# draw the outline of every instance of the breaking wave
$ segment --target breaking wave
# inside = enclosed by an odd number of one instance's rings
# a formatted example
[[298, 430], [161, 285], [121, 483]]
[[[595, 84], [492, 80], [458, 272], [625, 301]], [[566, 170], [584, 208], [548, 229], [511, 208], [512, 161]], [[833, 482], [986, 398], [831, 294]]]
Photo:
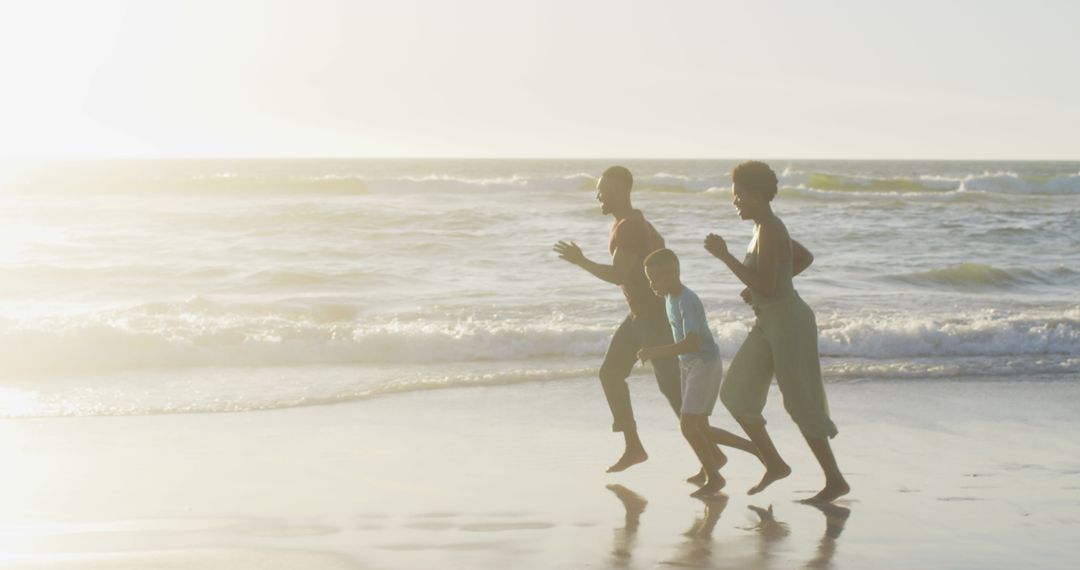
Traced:
[[[8, 375], [36, 375], [80, 371], [217, 366], [278, 366], [479, 362], [546, 360], [603, 356], [612, 331], [612, 323], [574, 320], [558, 314], [509, 317], [493, 315], [413, 315], [365, 319], [347, 305], [270, 304], [235, 306], [197, 302], [188, 305], [154, 304], [116, 313], [19, 321], [0, 321], [0, 365]], [[911, 317], [900, 314], [819, 315], [820, 349], [824, 356], [875, 358], [1050, 354], [1080, 356], [1080, 314], [1075, 310], [1064, 315], [986, 314]], [[713, 316], [712, 325], [723, 354], [732, 355], [746, 335], [749, 323], [744, 312]]]
[[892, 276], [891, 279], [912, 285], [934, 288], [945, 287], [955, 289], [982, 290], [993, 290], [1010, 289], [1027, 286], [1050, 285], [1065, 285], [1078, 280], [1080, 273], [1065, 267], [1046, 270], [1016, 268], [1012, 269], [1002, 269], [987, 265], [972, 263], [964, 263], [944, 268]]

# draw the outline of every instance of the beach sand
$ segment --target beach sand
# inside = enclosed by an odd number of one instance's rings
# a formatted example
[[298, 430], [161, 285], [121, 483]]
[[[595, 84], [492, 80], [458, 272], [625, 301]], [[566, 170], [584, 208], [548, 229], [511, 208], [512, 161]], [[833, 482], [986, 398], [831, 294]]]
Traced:
[[[1080, 561], [1073, 542], [1080, 533], [1080, 442], [1075, 404], [1080, 398], [1078, 379], [857, 382], [830, 384], [831, 406], [841, 434], [832, 442], [854, 491], [825, 510], [795, 502], [821, 487], [823, 476], [774, 392], [766, 414], [778, 446], [795, 472], [753, 498], [745, 494], [762, 473], [755, 459], [732, 451], [726, 493], [708, 502], [691, 499], [684, 478], [695, 471], [694, 458], [648, 376], [632, 378], [636, 410], [650, 460], [618, 475], [603, 472], [621, 451], [621, 437], [609, 432], [609, 417], [597, 382], [590, 379], [410, 393], [345, 404], [246, 413], [14, 420], [0, 422], [3, 481], [0, 492], [0, 568], [212, 569], [611, 568], [703, 567], [716, 568], [1074, 568]], [[733, 430], [736, 424], [718, 408], [713, 423]]]

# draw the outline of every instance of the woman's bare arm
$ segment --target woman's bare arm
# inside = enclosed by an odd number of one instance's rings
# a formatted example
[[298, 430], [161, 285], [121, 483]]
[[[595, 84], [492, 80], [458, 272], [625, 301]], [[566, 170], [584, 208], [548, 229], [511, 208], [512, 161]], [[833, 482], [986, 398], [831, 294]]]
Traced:
[[793, 276], [799, 274], [809, 267], [814, 262], [814, 257], [812, 253], [801, 244], [795, 240], [791, 239], [793, 262]]

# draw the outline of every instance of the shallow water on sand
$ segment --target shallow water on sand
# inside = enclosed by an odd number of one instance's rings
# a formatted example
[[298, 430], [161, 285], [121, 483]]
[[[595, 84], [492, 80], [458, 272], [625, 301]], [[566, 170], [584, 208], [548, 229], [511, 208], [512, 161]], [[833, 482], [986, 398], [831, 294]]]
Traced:
[[[1038, 391], [1025, 381], [864, 382], [834, 385], [830, 394], [841, 432], [833, 444], [853, 492], [825, 509], [794, 503], [821, 488], [821, 472], [774, 392], [765, 413], [778, 448], [793, 468], [792, 475], [753, 497], [744, 493], [762, 473], [756, 459], [733, 452], [723, 472], [729, 483], [723, 494], [707, 502], [691, 499], [683, 478], [697, 468], [672, 415], [648, 379], [632, 380], [642, 434], [651, 459], [623, 473], [607, 474], [602, 469], [621, 452], [621, 438], [607, 431], [606, 410], [596, 382], [582, 381], [403, 394], [369, 402], [244, 414], [171, 414], [145, 417], [67, 418], [0, 422], [0, 443], [5, 451], [5, 485], [0, 486], [0, 566], [7, 568], [312, 568], [651, 568], [671, 566], [697, 568], [1074, 568], [1078, 559], [1073, 543], [1078, 525], [1080, 450], [1074, 406], [1080, 387], [1075, 381], [1044, 382]], [[718, 416], [715, 424], [732, 429], [733, 421]]]

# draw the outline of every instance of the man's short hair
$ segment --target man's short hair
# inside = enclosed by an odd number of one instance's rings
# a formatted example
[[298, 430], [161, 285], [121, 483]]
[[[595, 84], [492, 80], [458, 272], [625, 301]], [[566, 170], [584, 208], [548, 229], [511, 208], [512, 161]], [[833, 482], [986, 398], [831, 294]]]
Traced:
[[613, 181], [622, 189], [628, 192], [632, 188], [633, 182], [633, 177], [630, 171], [626, 168], [622, 166], [611, 166], [603, 172], [602, 177]]
[[740, 164], [733, 170], [732, 175], [733, 182], [743, 188], [762, 195], [766, 200], [770, 201], [776, 196], [778, 187], [778, 179], [775, 173], [766, 163], [759, 161], [748, 161]]
[[645, 258], [644, 262], [644, 266], [648, 268], [661, 269], [666, 269], [671, 268], [679, 270], [679, 260], [676, 254], [670, 249], [665, 248], [654, 251]]

